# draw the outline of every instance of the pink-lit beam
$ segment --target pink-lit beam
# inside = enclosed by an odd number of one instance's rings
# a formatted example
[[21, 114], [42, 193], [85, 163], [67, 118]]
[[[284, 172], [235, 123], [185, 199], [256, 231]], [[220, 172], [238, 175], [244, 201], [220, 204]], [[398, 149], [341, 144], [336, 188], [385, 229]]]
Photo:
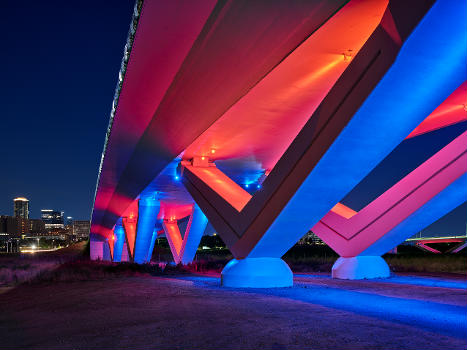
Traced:
[[422, 239], [418, 239], [417, 242], [421, 242], [425, 244], [436, 243], [457, 243], [464, 242], [465, 240], [465, 238], [439, 238], [441, 239], [431, 238], [426, 239], [420, 238]]
[[[366, 250], [391, 230], [398, 225], [427, 202], [467, 172], [467, 131], [458, 137], [367, 206], [350, 218], [345, 218], [332, 210], [318, 222], [311, 230], [327, 243], [340, 255], [344, 257], [352, 257], [357, 256]], [[415, 232], [406, 232], [408, 238]]]
[[419, 243], [416, 243], [416, 246], [421, 249], [425, 251], [431, 252], [432, 253], [438, 254], [442, 253], [438, 250], [434, 248], [430, 247], [425, 244], [421, 242], [417, 242]]

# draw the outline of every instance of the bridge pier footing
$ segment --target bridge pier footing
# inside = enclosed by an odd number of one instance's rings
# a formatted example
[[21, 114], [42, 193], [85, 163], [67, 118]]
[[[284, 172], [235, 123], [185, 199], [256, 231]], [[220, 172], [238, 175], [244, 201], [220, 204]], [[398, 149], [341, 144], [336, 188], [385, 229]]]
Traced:
[[355, 257], [339, 257], [332, 267], [332, 277], [339, 279], [362, 279], [385, 278], [390, 277], [390, 270], [388, 265], [381, 256], [357, 256]]
[[262, 288], [285, 287], [289, 287], [293, 285], [293, 275], [288, 265], [281, 258], [261, 257], [257, 258], [234, 259], [229, 262], [224, 268], [221, 275], [221, 285], [226, 287], [249, 288]]

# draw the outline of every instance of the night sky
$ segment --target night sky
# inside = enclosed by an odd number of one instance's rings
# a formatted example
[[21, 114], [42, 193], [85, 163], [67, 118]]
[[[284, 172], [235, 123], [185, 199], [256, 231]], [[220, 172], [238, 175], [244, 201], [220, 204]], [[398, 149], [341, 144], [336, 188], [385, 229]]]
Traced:
[[[30, 200], [31, 217], [36, 218], [40, 216], [40, 209], [46, 208], [66, 211], [64, 215], [86, 220], [90, 217], [99, 163], [112, 102], [133, 9], [134, 1], [1, 1], [0, 3], [0, 25], [3, 35], [0, 63], [3, 69], [0, 87], [1, 129], [0, 214], [12, 216], [14, 196], [24, 196]], [[344, 199], [344, 203], [359, 210], [467, 128], [466, 122], [404, 142], [353, 191]], [[465, 204], [429, 229], [434, 233], [465, 233], [465, 221], [467, 208]]]
[[40, 209], [47, 208], [66, 211], [64, 215], [86, 220], [90, 217], [98, 169], [114, 93], [135, 1], [72, 1], [29, 1], [1, 0], [0, 5], [0, 26], [2, 34], [2, 44], [0, 59], [2, 70], [0, 89], [1, 121], [0, 152], [0, 214], [13, 215], [13, 197], [24, 196], [30, 200], [31, 217], [36, 218], [40, 216]]

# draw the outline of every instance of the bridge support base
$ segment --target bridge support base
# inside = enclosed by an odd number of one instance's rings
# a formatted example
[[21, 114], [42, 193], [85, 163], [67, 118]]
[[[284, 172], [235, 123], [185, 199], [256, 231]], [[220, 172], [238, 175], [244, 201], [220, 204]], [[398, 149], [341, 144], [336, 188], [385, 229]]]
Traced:
[[221, 285], [226, 287], [249, 288], [264, 288], [289, 287], [293, 285], [293, 275], [288, 265], [280, 258], [268, 258], [248, 258], [239, 260], [235, 259], [231, 260], [224, 268], [221, 275]]
[[389, 267], [383, 258], [379, 256], [358, 256], [356, 257], [340, 257], [334, 264], [332, 268], [332, 277], [339, 279], [362, 279], [385, 278], [390, 277], [390, 271]]

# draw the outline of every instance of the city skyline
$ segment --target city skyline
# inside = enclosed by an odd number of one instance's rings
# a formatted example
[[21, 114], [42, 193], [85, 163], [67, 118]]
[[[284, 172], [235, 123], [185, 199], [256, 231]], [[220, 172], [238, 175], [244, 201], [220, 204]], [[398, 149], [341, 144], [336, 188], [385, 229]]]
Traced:
[[[57, 212], [61, 212], [63, 221], [70, 220], [75, 220], [75, 216], [65, 215], [66, 211], [55, 208], [44, 208], [38, 209], [39, 215], [36, 217], [31, 215], [29, 210], [30, 206], [30, 202], [28, 198], [24, 196], [19, 196], [12, 199], [13, 204], [9, 211], [4, 212], [0, 212], [0, 215], [6, 216], [17, 217], [21, 217], [27, 219], [41, 219], [44, 211]], [[17, 206], [17, 202], [22, 203], [26, 202], [25, 209], [20, 208]], [[22, 214], [18, 214], [18, 212], [24, 210], [27, 212], [27, 215]], [[83, 218], [79, 218], [76, 220], [80, 220]]]
[[106, 3], [85, 1], [71, 7], [64, 3], [49, 3], [29, 2], [28, 6], [14, 1], [1, 1], [0, 6], [0, 26], [4, 33], [4, 46], [9, 54], [0, 56], [0, 62], [5, 68], [0, 89], [0, 101], [2, 105], [2, 123], [1, 154], [5, 168], [0, 177], [0, 215], [13, 215], [12, 200], [17, 197], [27, 197], [30, 202], [30, 217], [39, 218], [41, 209], [57, 209], [77, 218], [89, 220], [91, 213], [100, 157], [103, 147], [108, 121], [119, 69], [133, 9], [133, 2], [116, 2], [109, 7]]

